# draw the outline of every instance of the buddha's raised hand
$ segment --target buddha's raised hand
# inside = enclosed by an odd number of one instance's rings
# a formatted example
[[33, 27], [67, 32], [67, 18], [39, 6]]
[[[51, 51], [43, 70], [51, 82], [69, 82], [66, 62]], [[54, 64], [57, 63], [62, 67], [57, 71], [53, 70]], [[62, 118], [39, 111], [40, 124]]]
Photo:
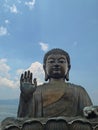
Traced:
[[32, 76], [33, 74], [29, 71], [25, 71], [24, 74], [21, 74], [20, 81], [20, 89], [22, 93], [26, 94], [30, 94], [34, 92], [36, 90], [37, 84], [36, 77], [33, 81], [32, 83]]

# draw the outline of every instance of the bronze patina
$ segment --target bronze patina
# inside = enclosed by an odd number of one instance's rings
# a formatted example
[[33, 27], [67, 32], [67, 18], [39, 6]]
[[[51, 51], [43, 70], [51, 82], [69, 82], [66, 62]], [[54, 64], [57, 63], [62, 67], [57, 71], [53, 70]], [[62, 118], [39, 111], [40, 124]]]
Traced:
[[[41, 85], [37, 86], [37, 82], [35, 78], [32, 82], [32, 74], [30, 71], [26, 71], [25, 73], [21, 75], [20, 82], [20, 92], [21, 90], [19, 104], [17, 115], [17, 117], [15, 120], [11, 121], [13, 127], [13, 125], [14, 121], [18, 122], [20, 121], [21, 123], [17, 123], [14, 125], [18, 127], [17, 128], [26, 130], [30, 130], [34, 128], [36, 130], [38, 129], [43, 130], [43, 129], [48, 130], [92, 130], [96, 128], [97, 130], [98, 118], [97, 120], [98, 112], [98, 107], [93, 106], [92, 102], [88, 94], [84, 88], [82, 86], [74, 84], [68, 82], [69, 80], [69, 72], [71, 67], [70, 58], [69, 54], [65, 51], [57, 48], [58, 49], [53, 49], [47, 52], [44, 57], [43, 63], [43, 67], [45, 74], [45, 81], [49, 81]], [[6, 121], [3, 121], [3, 125], [4, 123]], [[2, 128], [5, 129], [5, 127]]]
[[71, 67], [69, 54], [63, 50], [59, 49], [53, 49], [46, 53], [46, 54], [44, 58], [43, 69], [44, 67], [45, 74], [45, 78], [46, 82], [47, 80], [50, 82], [46, 83], [45, 83], [37, 87], [36, 84], [32, 84], [32, 73], [29, 72], [31, 71], [25, 72], [25, 73], [21, 75], [20, 84], [21, 82], [20, 88], [21, 90], [19, 107], [18, 112], [18, 117], [48, 117], [67, 116], [83, 116], [83, 108], [87, 106], [91, 106], [93, 104], [92, 103], [89, 96], [86, 91], [82, 86], [77, 85], [67, 82], [65, 82], [69, 80], [69, 71]]

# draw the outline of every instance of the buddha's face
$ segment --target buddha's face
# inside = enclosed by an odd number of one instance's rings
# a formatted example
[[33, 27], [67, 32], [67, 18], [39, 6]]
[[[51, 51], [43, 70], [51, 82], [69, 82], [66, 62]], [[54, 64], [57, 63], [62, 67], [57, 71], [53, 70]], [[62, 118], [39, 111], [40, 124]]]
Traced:
[[48, 56], [46, 61], [46, 65], [45, 68], [46, 66], [45, 70], [47, 74], [49, 77], [50, 78], [54, 78], [59, 79], [60, 78], [64, 78], [68, 71], [68, 63], [65, 55], [59, 54], [52, 54]]

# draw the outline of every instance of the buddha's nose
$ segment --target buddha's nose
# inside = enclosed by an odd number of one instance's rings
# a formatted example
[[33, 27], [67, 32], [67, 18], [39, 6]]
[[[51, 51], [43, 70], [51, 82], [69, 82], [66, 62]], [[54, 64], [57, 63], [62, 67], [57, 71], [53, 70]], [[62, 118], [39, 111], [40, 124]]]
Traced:
[[55, 62], [55, 67], [59, 67], [59, 64], [57, 60]]
[[55, 64], [55, 67], [58, 68], [59, 66], [59, 64]]

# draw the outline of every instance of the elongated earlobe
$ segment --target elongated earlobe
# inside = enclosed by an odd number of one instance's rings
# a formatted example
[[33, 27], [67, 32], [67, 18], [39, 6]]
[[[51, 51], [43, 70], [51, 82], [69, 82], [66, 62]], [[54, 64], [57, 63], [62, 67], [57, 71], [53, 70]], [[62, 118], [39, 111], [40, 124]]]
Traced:
[[69, 80], [69, 70], [68, 72], [65, 76], [65, 78], [68, 82]]
[[49, 77], [45, 71], [45, 81], [48, 81]]
[[66, 73], [65, 78], [68, 82], [69, 80], [69, 72], [71, 68], [71, 64], [70, 66], [69, 64], [67, 74]]
[[44, 68], [46, 68], [44, 64], [43, 67], [45, 74], [45, 81], [48, 81], [49, 77], [47, 74], [46, 69]]

